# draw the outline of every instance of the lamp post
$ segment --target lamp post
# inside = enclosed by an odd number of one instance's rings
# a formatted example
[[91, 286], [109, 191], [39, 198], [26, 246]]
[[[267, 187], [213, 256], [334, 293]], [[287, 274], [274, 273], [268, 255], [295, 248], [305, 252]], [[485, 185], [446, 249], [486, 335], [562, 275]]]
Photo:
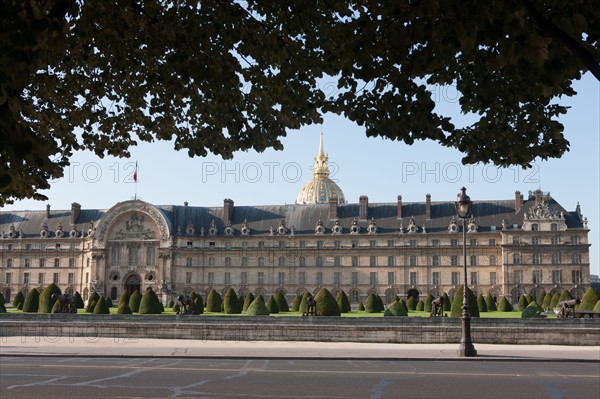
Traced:
[[477, 356], [477, 352], [473, 345], [471, 335], [469, 303], [467, 280], [466, 240], [466, 219], [470, 216], [472, 203], [469, 196], [466, 193], [466, 188], [462, 187], [456, 198], [455, 204], [458, 217], [462, 219], [463, 235], [463, 265], [464, 281], [463, 294], [462, 317], [461, 316], [462, 324], [461, 342], [458, 351], [458, 355], [462, 357], [472, 357]]

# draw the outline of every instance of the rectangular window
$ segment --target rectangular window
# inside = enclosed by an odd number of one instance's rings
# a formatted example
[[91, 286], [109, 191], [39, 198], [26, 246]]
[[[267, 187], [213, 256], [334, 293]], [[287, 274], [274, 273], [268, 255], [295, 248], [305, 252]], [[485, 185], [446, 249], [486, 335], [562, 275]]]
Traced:
[[25, 247], [26, 250], [28, 251], [32, 250], [32, 245], [30, 244], [26, 244]]
[[531, 230], [534, 231], [538, 231], [539, 229], [539, 225], [537, 223], [533, 223], [532, 225], [531, 223]]
[[341, 283], [341, 273], [339, 272], [334, 272], [334, 285], [335, 287], [339, 287]]
[[473, 287], [474, 286], [478, 284], [478, 272], [470, 272], [470, 283]]
[[257, 281], [259, 287], [262, 287], [264, 284], [264, 272], [258, 272]]
[[192, 284], [192, 272], [186, 272], [186, 284]]
[[24, 277], [23, 281], [24, 285], [28, 285], [30, 281], [30, 273], [24, 273]]
[[215, 280], [214, 276], [214, 272], [209, 272], [208, 275], [208, 285], [211, 286], [214, 284]]
[[281, 256], [279, 257], [278, 258], [278, 266], [280, 267], [284, 267], [285, 265], [285, 257]]
[[85, 277], [85, 282], [86, 284], [89, 283], [89, 272], [86, 272]]
[[470, 265], [472, 266], [476, 266], [477, 264], [477, 256], [475, 255], [471, 255], [470, 258]]
[[496, 272], [490, 272], [490, 284], [492, 285], [496, 285], [497, 283], [497, 281]]
[[580, 237], [578, 236], [572, 236], [570, 237], [571, 241], [570, 241], [572, 245], [575, 245], [580, 244]]
[[278, 283], [279, 287], [283, 287], [285, 284], [285, 272], [278, 272]]
[[248, 258], [246, 257], [242, 257], [241, 264], [242, 267], [248, 267]]
[[335, 256], [334, 259], [334, 266], [337, 267], [341, 266], [341, 260], [339, 256]]
[[556, 223], [552, 223], [551, 226], [551, 231], [558, 231], [558, 225]]
[[335, 249], [339, 249], [341, 248], [341, 244], [340, 241], [334, 241], [334, 247]]
[[552, 236], [551, 239], [551, 244], [554, 245], [558, 245], [558, 240], [559, 242], [558, 236]]
[[458, 246], [458, 242], [457, 239], [451, 239], [450, 242], [450, 246], [452, 247], [456, 247]]
[[458, 266], [458, 256], [454, 255], [452, 256], [451, 257], [451, 265], [454, 266]]
[[578, 270], [573, 270], [572, 273], [572, 283], [575, 284], [581, 284], [582, 281], [581, 276], [581, 272]]
[[489, 246], [496, 246], [496, 240], [494, 239], [489, 239], [489, 243], [488, 241]]
[[377, 266], [377, 260], [376, 256], [370, 256], [370, 266], [372, 267]]
[[69, 258], [69, 268], [74, 268], [75, 266], [75, 258]]
[[559, 270], [553, 270], [552, 273], [552, 283], [555, 284], [560, 284], [561, 282], [561, 271]]
[[409, 265], [412, 266], [417, 266], [417, 257], [413, 255], [414, 256], [410, 256], [409, 261]]
[[299, 257], [299, 267], [305, 267], [305, 257]]
[[352, 256], [351, 261], [352, 266], [359, 266], [358, 257], [356, 256]]
[[375, 272], [370, 272], [370, 285], [373, 286], [377, 285], [377, 273]]
[[323, 241], [318, 241], [316, 242], [317, 246], [318, 249], [322, 249], [323, 247]]
[[412, 247], [416, 247], [417, 245], [417, 241], [415, 240], [409, 240], [409, 246]]
[[417, 284], [417, 273], [415, 272], [410, 272], [409, 277], [411, 287], [412, 286], [416, 286]]
[[441, 284], [440, 272], [432, 272], [432, 284], [436, 286], [442, 285]]
[[451, 275], [451, 284], [455, 286], [460, 284], [460, 276], [459, 272], [452, 272]]
[[45, 267], [45, 260], [46, 259], [42, 258], [40, 259], [39, 260], [39, 267], [41, 268]]
[[317, 267], [321, 267], [325, 264], [324, 263], [323, 257], [319, 256], [317, 256], [316, 259], [316, 265]]
[[208, 266], [210, 267], [214, 267], [215, 265], [215, 258], [213, 257], [209, 257], [208, 262]]
[[535, 264], [540, 264], [541, 257], [539, 253], [534, 253], [532, 256], [532, 263]]
[[300, 287], [304, 287], [305, 286], [305, 282], [306, 278], [305, 272], [299, 272], [299, 277], [298, 282], [299, 280], [299, 285]]
[[439, 256], [437, 255], [433, 255], [432, 260], [432, 265], [435, 266], [439, 266]]
[[146, 253], [146, 265], [149, 266], [154, 266], [156, 263], [155, 255], [156, 253], [155, 247], [148, 247]]
[[431, 245], [435, 247], [439, 247], [440, 243], [439, 239], [434, 239], [433, 241], [432, 239]]
[[304, 241], [300, 241], [299, 243], [299, 247], [301, 248], [305, 248], [306, 246], [306, 242]]
[[352, 286], [355, 287], [357, 286], [359, 282], [358, 279], [358, 272], [352, 272]]
[[39, 273], [38, 276], [38, 284], [42, 285], [43, 284], [45, 283], [45, 277], [44, 273]]
[[541, 284], [541, 271], [533, 271], [532, 274], [532, 280], [533, 284]]
[[231, 285], [231, 276], [230, 272], [225, 272], [224, 275], [224, 285], [227, 287]]
[[59, 268], [60, 266], [60, 258], [55, 258], [54, 261], [54, 266], [55, 268]]
[[540, 237], [536, 236], [532, 236], [531, 240], [532, 245], [539, 245], [540, 243]]
[[[187, 245], [186, 243], [187, 248], [192, 248], [193, 244], [193, 242], [191, 241], [187, 241]], [[214, 242], [211, 242], [213, 245], [214, 247]]]
[[388, 256], [388, 266], [395, 266], [395, 257], [393, 256]]
[[241, 243], [241, 248], [245, 250], [248, 248], [248, 242], [244, 241], [242, 242]]
[[523, 282], [522, 275], [522, 271], [520, 270], [515, 270], [513, 276], [514, 274], [514, 283], [517, 284], [522, 284]]
[[225, 257], [225, 266], [227, 267], [231, 267], [232, 263], [231, 262], [231, 257]]
[[477, 239], [470, 239], [470, 246], [472, 247], [476, 247], [477, 245]]
[[489, 263], [491, 266], [495, 266], [497, 263], [497, 261], [496, 256], [492, 255], [489, 258]]
[[61, 244], [60, 243], [56, 243], [55, 245], [55, 249], [58, 250], [62, 249], [61, 248]]
[[279, 241], [278, 243], [279, 249], [284, 249], [285, 247], [285, 241]]
[[247, 276], [247, 272], [242, 272], [241, 275], [241, 283], [243, 286], [247, 285], [247, 280], [248, 280]]
[[559, 255], [556, 253], [552, 253], [551, 258], [551, 263], [554, 264], [558, 264], [560, 263], [559, 259]]
[[572, 262], [573, 264], [577, 264], [581, 263], [581, 254], [579, 253], [573, 253], [572, 256]]
[[351, 245], [352, 248], [357, 248], [359, 247], [359, 243], [358, 240], [352, 240]]
[[29, 258], [25, 258], [25, 263], [24, 267], [27, 268], [31, 267], [31, 260]]
[[322, 272], [317, 272], [316, 275], [316, 283], [317, 287], [321, 287], [323, 284], [323, 276]]
[[376, 240], [370, 240], [369, 243], [370, 248], [374, 248], [377, 247], [377, 243]]
[[72, 273], [68, 273], [68, 284], [70, 285], [74, 284], [74, 273], [70, 272]]
[[53, 283], [55, 284], [59, 284], [59, 273], [53, 273]]
[[520, 244], [520, 240], [519, 236], [513, 236], [513, 245], [518, 245]]
[[395, 276], [395, 272], [388, 272], [388, 285], [394, 285], [396, 282]]
[[258, 244], [258, 248], [260, 249], [264, 248], [264, 241], [259, 241]]
[[394, 240], [388, 240], [387, 242], [387, 246], [390, 247], [394, 247]]
[[11, 272], [7, 272], [5, 278], [6, 280], [6, 284], [12, 284], [12, 274]]
[[191, 267], [193, 264], [193, 258], [191, 257], [187, 257], [186, 260], [186, 265], [187, 267]]
[[513, 264], [517, 265], [521, 264], [521, 255], [518, 253], [514, 253], [513, 256]]
[[12, 266], [13, 260], [9, 258], [8, 260], [7, 258], [6, 266], [7, 268], [11, 268]]

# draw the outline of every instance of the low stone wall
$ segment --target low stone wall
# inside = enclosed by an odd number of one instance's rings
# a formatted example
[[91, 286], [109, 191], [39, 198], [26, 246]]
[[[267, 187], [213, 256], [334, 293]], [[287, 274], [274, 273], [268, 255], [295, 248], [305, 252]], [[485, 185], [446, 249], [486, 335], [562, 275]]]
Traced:
[[[410, 343], [458, 343], [461, 336], [461, 320], [454, 318], [421, 318], [415, 317], [373, 318], [297, 317], [196, 316], [146, 315], [80, 315], [58, 314], [1, 314], [0, 319], [0, 336], [32, 336], [50, 340], [54, 337], [108, 337], [117, 340], [131, 338], [155, 338], [236, 341], [291, 341]], [[600, 319], [487, 319], [473, 318], [472, 323], [472, 338], [475, 343], [507, 344], [600, 345]]]

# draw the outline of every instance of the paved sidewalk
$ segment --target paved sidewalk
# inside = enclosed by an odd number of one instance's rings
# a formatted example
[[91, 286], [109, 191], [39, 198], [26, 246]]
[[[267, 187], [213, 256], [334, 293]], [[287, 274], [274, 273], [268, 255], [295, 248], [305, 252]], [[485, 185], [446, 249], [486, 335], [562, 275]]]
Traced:
[[[85, 357], [179, 357], [202, 358], [272, 358], [295, 359], [394, 359], [437, 360], [464, 359], [457, 356], [458, 344], [401, 344], [365, 343], [296, 342], [265, 341], [253, 342], [215, 341], [155, 339], [122, 339], [82, 337], [0, 337], [0, 356], [62, 356]], [[509, 345], [474, 344], [479, 357], [466, 360], [543, 360], [600, 362], [600, 346]]]

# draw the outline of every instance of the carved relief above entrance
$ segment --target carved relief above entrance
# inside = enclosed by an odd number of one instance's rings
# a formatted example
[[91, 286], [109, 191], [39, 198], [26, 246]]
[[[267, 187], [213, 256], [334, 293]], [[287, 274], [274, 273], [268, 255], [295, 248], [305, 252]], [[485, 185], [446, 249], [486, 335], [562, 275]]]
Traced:
[[97, 236], [101, 241], [107, 238], [120, 240], [143, 239], [154, 239], [167, 240], [170, 234], [171, 228], [169, 222], [163, 215], [159, 209], [152, 205], [142, 201], [126, 201], [117, 204], [107, 211], [105, 215], [100, 219], [97, 231]]

